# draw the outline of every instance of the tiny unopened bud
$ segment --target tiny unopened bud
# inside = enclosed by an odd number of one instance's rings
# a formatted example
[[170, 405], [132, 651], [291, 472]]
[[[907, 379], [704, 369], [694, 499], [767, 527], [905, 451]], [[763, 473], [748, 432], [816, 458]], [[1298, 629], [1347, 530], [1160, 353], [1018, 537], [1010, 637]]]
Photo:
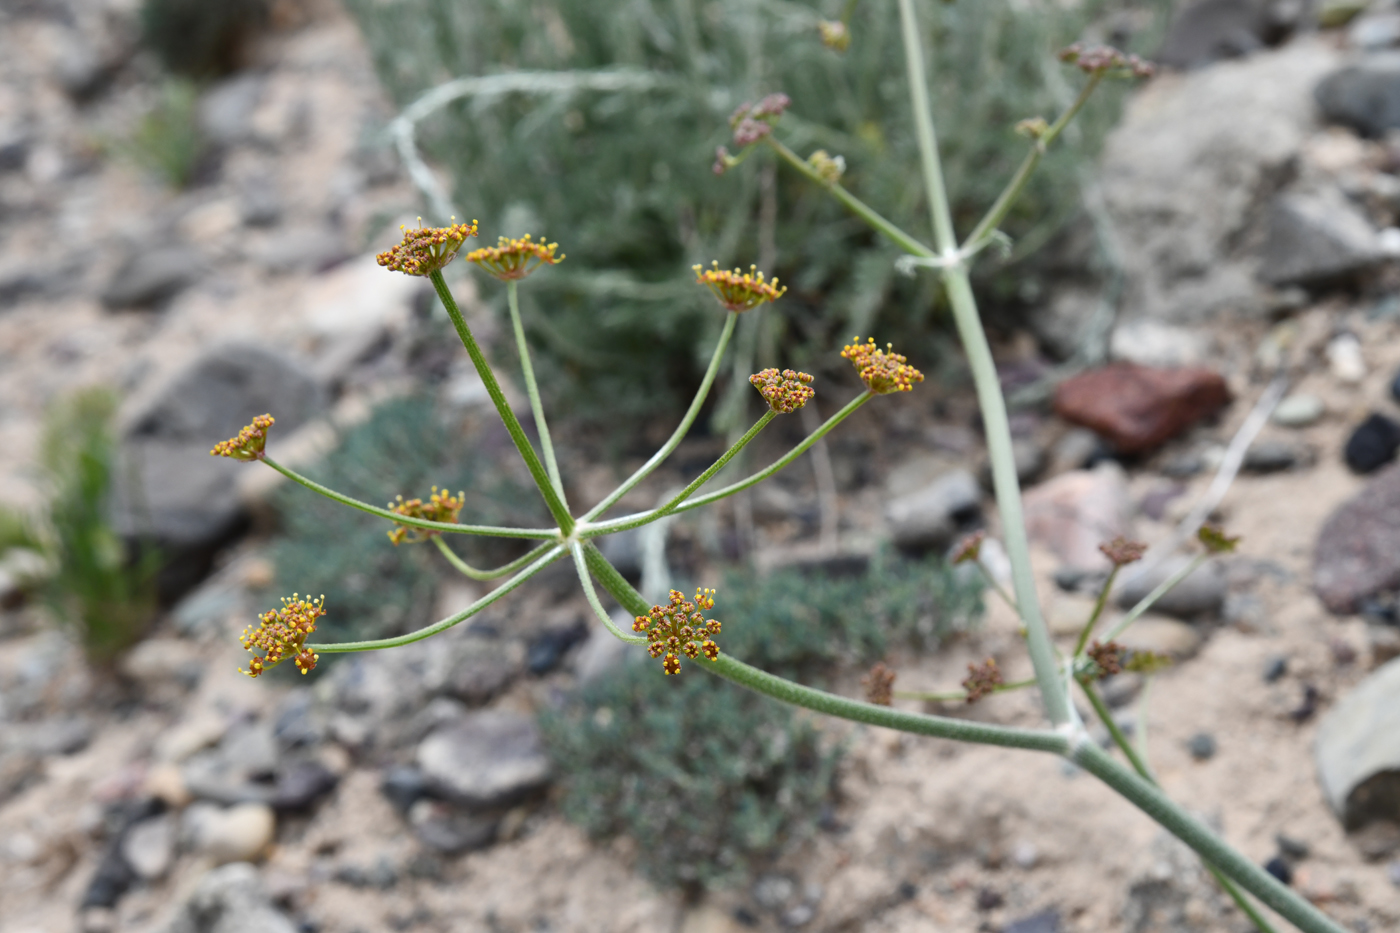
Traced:
[[1019, 121], [1015, 126], [1015, 132], [1019, 135], [1035, 140], [1042, 138], [1049, 129], [1049, 123], [1042, 117], [1035, 117]]
[[1211, 554], [1228, 553], [1235, 551], [1240, 537], [1228, 537], [1219, 526], [1208, 524], [1203, 524], [1197, 533], [1198, 539]]
[[845, 23], [838, 20], [822, 20], [817, 23], [822, 43], [828, 48], [840, 52], [846, 51], [850, 44], [851, 38], [849, 30]]
[[846, 170], [846, 163], [843, 157], [839, 155], [833, 157], [824, 150], [817, 150], [810, 155], [807, 161], [809, 166], [829, 185], [837, 183], [843, 176]]
[[716, 156], [715, 161], [712, 166], [712, 170], [715, 175], [721, 175], [729, 169], [733, 167], [738, 162], [729, 153], [726, 147], [720, 146], [716, 148]]
[[1136, 673], [1150, 674], [1171, 666], [1174, 661], [1167, 655], [1147, 650], [1134, 650], [1129, 653], [1127, 660], [1123, 662], [1123, 670]]
[[1127, 653], [1123, 647], [1112, 640], [1105, 644], [1095, 639], [1086, 653], [1098, 668], [1098, 676], [1102, 678], [1120, 673], [1123, 669], [1123, 661]]
[[1139, 561], [1147, 550], [1147, 545], [1141, 542], [1131, 541], [1122, 536], [1118, 536], [1109, 542], [1099, 545], [1099, 549], [1115, 566], [1120, 567]]
[[732, 113], [729, 120], [735, 143], [741, 147], [747, 147], [767, 136], [790, 104], [790, 100], [784, 93], [774, 93], [766, 96], [756, 104], [745, 102]]
[[962, 686], [968, 695], [966, 701], [970, 704], [975, 702], [983, 696], [993, 691], [1004, 683], [1001, 673], [995, 660], [990, 657], [981, 665], [968, 664], [969, 676], [962, 681]]
[[975, 562], [979, 559], [981, 546], [986, 537], [986, 530], [977, 530], [963, 537], [955, 546], [952, 552], [950, 560], [955, 564], [970, 562]]
[[889, 668], [882, 662], [877, 662], [862, 680], [862, 684], [865, 688], [867, 702], [875, 705], [890, 706], [893, 698], [893, 686], [896, 679], [896, 672]]

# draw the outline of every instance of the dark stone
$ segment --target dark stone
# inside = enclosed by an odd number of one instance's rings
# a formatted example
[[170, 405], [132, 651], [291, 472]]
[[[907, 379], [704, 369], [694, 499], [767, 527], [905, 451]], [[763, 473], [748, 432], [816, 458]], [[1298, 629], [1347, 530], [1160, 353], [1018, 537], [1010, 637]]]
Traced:
[[1060, 933], [1061, 927], [1061, 919], [1057, 910], [1053, 908], [1016, 920], [1004, 927], [1002, 933]]
[[918, 887], [910, 881], [906, 880], [901, 882], [896, 891], [896, 893], [900, 900], [905, 901], [911, 900], [916, 897], [918, 893]]
[[1298, 706], [1289, 712], [1289, 717], [1296, 723], [1301, 724], [1309, 720], [1317, 711], [1321, 698], [1319, 690], [1313, 684], [1305, 684], [1303, 688], [1303, 695]]
[[380, 785], [380, 790], [396, 809], [405, 815], [416, 802], [426, 794], [428, 789], [427, 780], [420, 769], [410, 766], [398, 766], [385, 773]]
[[542, 675], [556, 668], [570, 649], [588, 637], [589, 629], [584, 619], [580, 616], [573, 624], [565, 628], [547, 630], [538, 635], [529, 645], [526, 655], [526, 666], [532, 674]]
[[1338, 191], [1319, 194], [1289, 194], [1278, 197], [1269, 208], [1266, 233], [1258, 274], [1262, 280], [1276, 287], [1297, 286], [1320, 287], [1339, 283], [1376, 265], [1382, 258], [1375, 232], [1366, 217]]
[[1353, 431], [1344, 448], [1345, 462], [1353, 472], [1364, 475], [1373, 472], [1393, 460], [1400, 449], [1400, 424], [1382, 414], [1372, 413]]
[[1272, 658], [1266, 663], [1263, 674], [1263, 679], [1265, 683], [1274, 683], [1281, 679], [1287, 673], [1288, 667], [1288, 658], [1285, 656], [1277, 656]]
[[1276, 835], [1276, 842], [1282, 855], [1290, 860], [1297, 861], [1306, 859], [1310, 853], [1310, 849], [1307, 843], [1280, 833]]
[[1205, 761], [1210, 759], [1215, 755], [1217, 748], [1216, 739], [1209, 733], [1202, 732], [1194, 735], [1187, 742], [1188, 751], [1196, 761]]
[[111, 309], [137, 308], [150, 307], [165, 301], [195, 282], [204, 271], [204, 260], [197, 252], [186, 247], [173, 246], [138, 249], [117, 269], [100, 296], [104, 305]]
[[1005, 901], [1004, 897], [1000, 892], [988, 887], [983, 887], [978, 892], [976, 900], [976, 906], [979, 911], [988, 911], [996, 909], [1004, 905]]
[[1172, 67], [1187, 69], [1202, 67], [1216, 61], [1243, 56], [1265, 47], [1271, 24], [1265, 4], [1257, 0], [1202, 0], [1185, 7], [1173, 19], [1161, 48], [1153, 57], [1154, 61]]
[[461, 812], [446, 804], [438, 801], [420, 800], [409, 815], [415, 836], [428, 848], [445, 855], [457, 855], [487, 847], [495, 841], [500, 819], [494, 815], [477, 815]]
[[278, 811], [302, 811], [310, 809], [319, 799], [332, 791], [338, 783], [338, 776], [318, 761], [308, 760], [293, 763], [278, 774], [271, 800], [271, 806]]
[[1315, 87], [1314, 96], [1325, 118], [1350, 127], [1367, 137], [1380, 137], [1389, 129], [1400, 128], [1400, 52], [1382, 52], [1368, 55], [1354, 64], [1346, 66], [1328, 75]]
[[469, 636], [450, 649], [454, 653], [442, 688], [444, 692], [468, 705], [481, 705], [487, 703], [506, 688], [522, 671], [523, 650], [518, 642], [486, 637], [478, 625]]
[[1392, 399], [1400, 404], [1400, 372], [1397, 373], [1390, 383], [1389, 390]]
[[1196, 422], [1215, 413], [1231, 399], [1224, 378], [1212, 370], [1192, 367], [1174, 368], [1157, 368], [1128, 363], [1116, 363], [1071, 377], [1057, 387], [1054, 400], [1055, 410], [1065, 420], [1094, 429], [1124, 454], [1133, 454], [1150, 450], [1179, 434]]
[[110, 908], [115, 906], [128, 889], [138, 878], [121, 854], [119, 845], [115, 840], [105, 851], [92, 878], [87, 887], [80, 903], [81, 909], [94, 908]]
[[386, 891], [398, 883], [399, 877], [391, 859], [386, 856], [381, 856], [368, 868], [355, 863], [347, 863], [338, 867], [333, 874], [334, 880], [355, 888], [373, 888]]
[[1325, 522], [1319, 535], [1314, 554], [1314, 586], [1320, 599], [1332, 613], [1348, 614], [1358, 611], [1366, 600], [1394, 590], [1400, 583], [1400, 466], [1392, 466], [1379, 473], [1358, 494], [1338, 508]]
[[1285, 859], [1279, 856], [1275, 856], [1266, 862], [1263, 866], [1266, 871], [1284, 885], [1290, 885], [1293, 877], [1292, 868]]

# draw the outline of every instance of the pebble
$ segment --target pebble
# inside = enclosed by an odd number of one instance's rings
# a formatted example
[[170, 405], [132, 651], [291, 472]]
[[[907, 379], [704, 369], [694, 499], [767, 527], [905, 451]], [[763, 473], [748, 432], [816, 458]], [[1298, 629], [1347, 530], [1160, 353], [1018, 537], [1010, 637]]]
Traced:
[[1057, 910], [1053, 908], [1013, 921], [1002, 928], [1002, 933], [1061, 933], [1061, 919]]
[[1400, 403], [1400, 372], [1397, 373], [1390, 383], [1389, 391], [1393, 400]]
[[795, 882], [790, 878], [780, 875], [765, 875], [755, 882], [752, 889], [752, 896], [759, 906], [765, 909], [775, 911], [783, 907], [795, 896], [797, 889]]
[[1385, 621], [1394, 616], [1389, 594], [1400, 584], [1400, 467], [1392, 467], [1383, 471], [1355, 495], [1328, 516], [1318, 536], [1314, 552], [1313, 584], [1318, 596], [1330, 611], [1337, 614], [1379, 611], [1378, 620]]
[[281, 770], [277, 776], [270, 804], [278, 811], [308, 811], [319, 799], [332, 791], [338, 782], [338, 776], [324, 765], [314, 760], [304, 760], [293, 763]]
[[1286, 860], [1279, 856], [1275, 856], [1266, 862], [1263, 867], [1271, 875], [1283, 884], [1288, 885], [1292, 883], [1293, 873], [1291, 867]]
[[[1153, 611], [1181, 618], [1191, 618], [1219, 613], [1224, 603], [1228, 585], [1224, 567], [1219, 561], [1210, 560], [1198, 567], [1151, 605]], [[1178, 555], [1162, 561], [1142, 572], [1134, 573], [1131, 566], [1121, 575], [1123, 579], [1115, 594], [1117, 604], [1126, 609], [1135, 605], [1171, 576], [1183, 569], [1193, 559], [1185, 555]]]
[[218, 864], [250, 861], [259, 857], [273, 841], [276, 827], [275, 813], [268, 805], [257, 803], [246, 803], [223, 809], [207, 805], [196, 805], [186, 811], [186, 822], [191, 831], [195, 849]]
[[780, 921], [783, 926], [789, 928], [798, 928], [810, 923], [815, 916], [815, 908], [810, 904], [804, 903], [795, 905], [782, 913]]
[[1391, 883], [1398, 888], [1400, 888], [1400, 860], [1390, 862], [1387, 870], [1388, 876]]
[[410, 766], [399, 766], [388, 771], [381, 780], [380, 791], [400, 813], [407, 814], [414, 804], [427, 793], [427, 780], [420, 769]]
[[1344, 461], [1353, 472], [1364, 475], [1373, 472], [1393, 460], [1400, 449], [1400, 424], [1385, 415], [1373, 413], [1354, 429], [1347, 441], [1344, 450]]
[[1314, 748], [1318, 776], [1328, 803], [1349, 831], [1374, 820], [1393, 819], [1394, 800], [1400, 797], [1400, 660], [1392, 660], [1376, 670], [1358, 685], [1340, 697], [1320, 723]]
[[589, 629], [584, 619], [580, 616], [573, 624], [567, 627], [547, 630], [541, 633], [529, 644], [525, 657], [525, 667], [533, 674], [538, 676], [547, 673], [557, 667], [570, 649], [588, 637]]
[[1109, 562], [1098, 549], [1099, 544], [1118, 535], [1130, 536], [1133, 505], [1130, 497], [1125, 471], [1116, 463], [1106, 460], [1091, 470], [1077, 470], [1061, 474], [1027, 491], [1024, 500], [1027, 531], [1032, 540], [1044, 545], [1057, 555], [1062, 566], [1084, 571], [1107, 570]]
[[972, 473], [959, 469], [946, 473], [920, 489], [892, 500], [886, 505], [885, 513], [894, 542], [898, 547], [914, 550], [943, 548], [948, 545], [961, 525], [976, 515], [980, 507], [981, 489]]
[[1252, 444], [1246, 453], [1243, 462], [1243, 468], [1247, 471], [1255, 473], [1270, 473], [1290, 470], [1311, 465], [1312, 459], [1311, 452], [1288, 441], [1274, 440], [1263, 440]]
[[1281, 854], [1290, 859], [1297, 861], [1305, 859], [1310, 855], [1310, 848], [1306, 843], [1281, 833], [1278, 833], [1275, 838]]
[[1124, 633], [1116, 640], [1128, 649], [1165, 654], [1180, 660], [1193, 656], [1201, 645], [1202, 635], [1192, 626], [1178, 620], [1148, 613], [1141, 617]]
[[1263, 673], [1263, 679], [1265, 683], [1271, 684], [1277, 682], [1287, 673], [1288, 667], [1288, 658], [1285, 656], [1277, 656], [1268, 660], [1265, 665]]
[[1186, 743], [1189, 752], [1196, 761], [1207, 761], [1214, 757], [1217, 749], [1216, 739], [1210, 733], [1200, 732], [1192, 736]]
[[206, 873], [199, 881], [166, 930], [181, 933], [297, 933], [298, 927], [271, 904], [268, 886], [253, 865], [241, 862], [216, 868]]
[[408, 820], [416, 837], [428, 848], [446, 855], [456, 855], [484, 848], [492, 844], [496, 839], [499, 820], [491, 816], [480, 816], [459, 812], [448, 804], [424, 798], [417, 801], [409, 810]]
[[1271, 416], [1273, 423], [1286, 428], [1304, 428], [1317, 422], [1326, 414], [1325, 403], [1315, 395], [1301, 393], [1285, 397], [1276, 407]]
[[508, 805], [544, 788], [550, 778], [550, 764], [533, 718], [514, 712], [495, 710], [476, 713], [435, 730], [418, 747], [417, 762], [432, 788], [444, 797], [470, 807], [488, 808]]
[[152, 881], [164, 876], [174, 859], [176, 836], [176, 825], [173, 815], [166, 813], [134, 824], [125, 833], [120, 843], [121, 854], [135, 874], [143, 880]]
[[1355, 335], [1348, 333], [1343, 333], [1334, 338], [1328, 343], [1325, 352], [1331, 374], [1339, 381], [1354, 386], [1365, 378], [1367, 371], [1360, 343]]
[[979, 911], [988, 911], [996, 909], [1004, 905], [1005, 901], [1004, 897], [999, 891], [986, 887], [982, 887], [978, 892], [976, 900], [976, 906]]

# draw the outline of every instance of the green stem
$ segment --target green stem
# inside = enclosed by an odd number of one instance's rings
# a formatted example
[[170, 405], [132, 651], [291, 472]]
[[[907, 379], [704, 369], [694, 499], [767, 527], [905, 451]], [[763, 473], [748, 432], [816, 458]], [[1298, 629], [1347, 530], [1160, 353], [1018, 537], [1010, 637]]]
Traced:
[[640, 468], [615, 490], [583, 516], [583, 521], [589, 521], [603, 513], [659, 466], [676, 448], [686, 435], [698, 415], [718, 372], [722, 358], [734, 331], [738, 317], [738, 312], [729, 312], [719, 340], [701, 384], [681, 422], [666, 443]]
[[508, 304], [527, 393], [540, 440], [546, 468], [556, 493], [567, 512], [567, 501], [548, 425], [544, 413], [520, 314], [518, 300], [518, 281], [512, 280], [507, 283]]
[[454, 552], [440, 536], [434, 536], [432, 540], [439, 550], [454, 568], [468, 578], [479, 581], [489, 581], [508, 575], [539, 557], [553, 545], [549, 542], [539, 545], [523, 556], [494, 570], [481, 570], [471, 567]]
[[315, 652], [330, 654], [375, 650], [406, 645], [428, 638], [456, 625], [479, 612], [511, 592], [548, 565], [563, 556], [565, 549], [561, 544], [553, 544], [540, 558], [506, 582], [458, 613], [416, 631], [396, 637], [365, 641], [306, 645]]
[[883, 234], [907, 252], [923, 258], [936, 258], [933, 251], [860, 200], [838, 183], [831, 182], [824, 178], [794, 152], [770, 134], [762, 140], [781, 157], [811, 181], [823, 188], [829, 190], [834, 197], [873, 228]]
[[[684, 502], [671, 511], [682, 512], [703, 506], [746, 489], [772, 476], [791, 463], [874, 395], [868, 390], [855, 398], [787, 454], [763, 470], [747, 478], [716, 491]], [[646, 524], [667, 514], [658, 509], [625, 516], [606, 522], [587, 525], [579, 530], [579, 537], [588, 538]]]
[[1076, 657], [1080, 655], [1088, 642], [1094, 627], [1100, 618], [1119, 570], [1119, 565], [1115, 564], [1101, 589], [1093, 609], [1077, 640], [1072, 656]]
[[1020, 613], [1014, 600], [979, 559], [974, 562], [984, 580], [999, 596], [1003, 601], [1019, 618]]
[[[602, 605], [590, 574], [590, 566], [584, 552], [584, 545], [576, 541], [570, 544], [570, 550], [573, 556], [579, 579], [589, 603], [595, 614], [610, 633], [623, 642], [630, 644], [646, 644], [648, 639], [644, 636], [624, 633], [613, 621]], [[633, 610], [635, 615], [647, 615], [648, 608]]]
[[356, 509], [406, 526], [441, 532], [515, 538], [553, 540], [559, 537], [558, 529], [539, 529], [457, 524], [418, 519], [400, 515], [388, 509], [377, 507], [344, 495], [318, 483], [265, 456], [261, 460], [270, 467], [297, 483], [332, 500]]
[[[967, 699], [967, 691], [961, 691], [933, 692], [901, 691], [893, 691], [892, 695], [896, 698], [941, 702], [949, 702]], [[1036, 685], [1037, 681], [1033, 678], [1000, 685], [991, 689], [988, 693], [998, 693], [1012, 691]]]
[[[996, 498], [1013, 572], [1016, 603], [1026, 627], [1029, 651], [1047, 716], [1056, 727], [1071, 722], [1073, 712], [1036, 595], [1005, 402], [964, 262], [953, 262], [942, 269], [955, 322], [971, 368], [982, 414]], [[911, 0], [899, 0], [915, 119], [938, 251], [946, 257], [955, 256], [957, 251], [939, 164], [931, 117], [928, 109], [921, 49]]]
[[558, 524], [563, 536], [567, 537], [573, 531], [574, 521], [556, 491], [539, 458], [506, 400], [489, 364], [470, 331], [440, 271], [430, 273], [430, 279], [498, 412], [527, 466], [549, 509]]
[[964, 242], [964, 250], [972, 251], [997, 229], [1025, 188], [1043, 156], [1050, 146], [1082, 108], [1102, 79], [1103, 75], [1101, 71], [1092, 75], [1076, 99], [1031, 147], [1015, 174], [991, 207]]
[[1100, 779], [1197, 852], [1208, 865], [1214, 865], [1221, 874], [1231, 879], [1305, 933], [1346, 933], [1345, 929], [1306, 900], [1216, 836], [1163, 793], [1155, 784], [1121, 764], [1085, 737], [1074, 748], [1069, 757], [1075, 763]]
[[1167, 579], [1136, 604], [1118, 623], [1111, 628], [1105, 637], [1104, 642], [1115, 640], [1121, 634], [1164, 595], [1178, 584], [1208, 559], [1209, 553], [1203, 553], [1198, 555], [1181, 569]]

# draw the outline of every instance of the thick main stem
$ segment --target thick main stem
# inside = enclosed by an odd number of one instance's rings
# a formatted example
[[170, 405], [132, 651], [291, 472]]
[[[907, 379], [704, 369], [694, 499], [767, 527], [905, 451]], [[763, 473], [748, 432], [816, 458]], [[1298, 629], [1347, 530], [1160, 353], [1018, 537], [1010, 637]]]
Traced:
[[[995, 493], [1013, 573], [1016, 602], [1027, 629], [1029, 651], [1048, 719], [1058, 727], [1073, 720], [1067, 685], [1058, 668], [1046, 626], [1040, 612], [1031, 565], [1005, 403], [965, 266], [954, 262], [942, 269], [958, 332], [967, 354], [982, 412]], [[938, 251], [946, 257], [955, 256], [957, 248], [939, 162], [931, 115], [928, 107], [922, 50], [911, 0], [899, 0], [916, 127]]]
[[548, 474], [556, 492], [567, 511], [567, 501], [548, 425], [545, 416], [519, 309], [518, 296], [518, 281], [512, 280], [507, 283], [508, 305], [521, 363], [523, 377], [537, 430]]
[[651, 458], [616, 489], [583, 516], [583, 521], [589, 521], [603, 513], [652, 472], [671, 454], [684, 438], [698, 415], [718, 372], [723, 355], [732, 336], [739, 316], [737, 312], [729, 312], [719, 340], [700, 386], [681, 422], [667, 441]]
[[503, 422], [527, 466], [563, 536], [567, 537], [573, 532], [574, 520], [557, 493], [551, 480], [508, 403], [489, 364], [467, 325], [439, 269], [431, 273], [430, 279]]

